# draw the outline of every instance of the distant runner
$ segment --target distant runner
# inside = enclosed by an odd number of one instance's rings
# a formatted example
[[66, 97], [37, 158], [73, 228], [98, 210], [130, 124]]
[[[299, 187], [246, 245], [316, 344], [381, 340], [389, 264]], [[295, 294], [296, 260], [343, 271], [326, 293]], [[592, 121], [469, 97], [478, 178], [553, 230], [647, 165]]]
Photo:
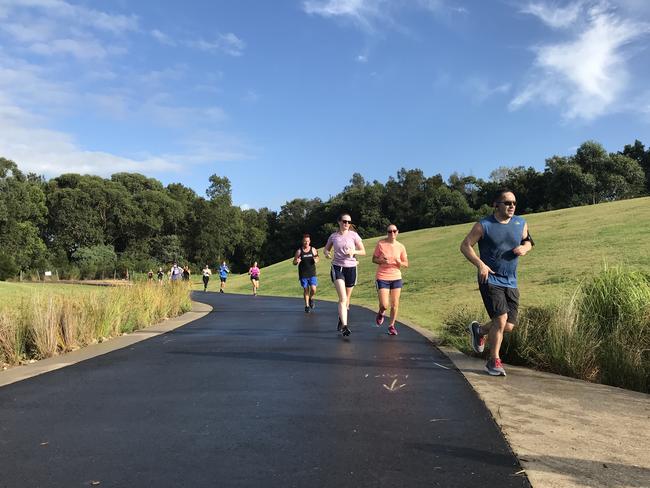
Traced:
[[305, 304], [305, 313], [310, 313], [314, 307], [314, 296], [318, 286], [316, 271], [316, 265], [319, 261], [318, 249], [311, 247], [311, 239], [309, 234], [304, 234], [302, 240], [302, 247], [297, 250], [294, 256], [293, 264], [298, 265], [299, 281], [303, 289], [303, 293]]
[[183, 267], [182, 276], [183, 281], [190, 281], [191, 273], [190, 268], [189, 270], [189, 265], [186, 265]]
[[209, 264], [206, 264], [202, 271], [202, 277], [204, 285], [204, 292], [206, 292], [207, 291], [208, 283], [212, 274], [212, 273], [208, 265]]
[[345, 336], [349, 336], [351, 332], [348, 326], [348, 311], [350, 304], [351, 294], [357, 280], [357, 261], [354, 255], [365, 255], [366, 253], [363, 243], [358, 233], [351, 229], [352, 223], [350, 214], [341, 214], [338, 220], [339, 230], [330, 235], [324, 250], [325, 257], [329, 260], [332, 256], [330, 252], [333, 248], [333, 256], [331, 274], [331, 278], [338, 295], [338, 308], [339, 318], [337, 328]]
[[256, 297], [259, 286], [260, 270], [258, 267], [258, 263], [254, 262], [253, 266], [249, 269], [248, 273], [252, 284], [253, 295]]
[[[485, 336], [489, 336], [490, 354], [485, 369], [491, 376], [506, 376], [499, 354], [504, 332], [511, 332], [516, 325], [518, 316], [519, 292], [517, 285], [517, 272], [518, 258], [527, 254], [535, 244], [530, 236], [527, 223], [523, 218], [515, 215], [516, 200], [514, 193], [506, 189], [496, 191], [493, 201], [494, 214], [477, 222], [463, 241], [460, 248], [462, 253], [478, 270], [479, 288], [483, 302], [491, 321], [482, 325], [475, 321], [469, 325], [473, 349], [479, 353], [484, 350]], [[480, 257], [476, 254], [473, 247], [478, 242]]]
[[384, 313], [390, 305], [390, 322], [388, 330], [388, 335], [398, 335], [395, 327], [399, 306], [401, 291], [403, 284], [400, 267], [408, 267], [408, 258], [404, 245], [397, 241], [398, 229], [394, 224], [390, 224], [387, 229], [387, 237], [378, 242], [373, 253], [372, 262], [379, 265], [376, 274], [376, 284], [379, 302], [379, 308], [376, 318], [376, 325], [381, 326], [384, 321]]
[[164, 276], [163, 268], [161, 267], [159, 267], [159, 269], [157, 273], [158, 282], [162, 285]]
[[225, 261], [223, 261], [219, 268], [220, 284], [220, 293], [224, 293], [224, 291], [228, 275], [230, 271]]
[[179, 267], [177, 263], [173, 263], [173, 264], [170, 270], [170, 280], [174, 282], [180, 280], [182, 276], [183, 272], [183, 270]]

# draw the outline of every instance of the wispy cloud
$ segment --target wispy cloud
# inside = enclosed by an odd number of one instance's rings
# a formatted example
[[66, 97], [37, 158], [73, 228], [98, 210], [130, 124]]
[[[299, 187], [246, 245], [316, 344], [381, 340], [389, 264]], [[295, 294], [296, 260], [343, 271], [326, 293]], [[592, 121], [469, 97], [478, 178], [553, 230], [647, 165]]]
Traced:
[[171, 46], [176, 46], [177, 44], [171, 37], [161, 31], [157, 29], [150, 30], [151, 35], [155, 40], [164, 45]]
[[220, 34], [215, 38], [211, 40], [200, 39], [196, 40], [185, 41], [185, 45], [207, 52], [222, 52], [235, 57], [241, 56], [247, 44], [233, 33], [227, 33], [225, 34]]
[[467, 14], [467, 9], [461, 6], [455, 6], [451, 0], [303, 0], [303, 11], [310, 15], [316, 15], [329, 18], [346, 20], [368, 33], [375, 33], [383, 26], [401, 30], [402, 28], [396, 18], [399, 11], [406, 9], [424, 10], [436, 14], [442, 13], [459, 14]]
[[511, 83], [506, 83], [491, 85], [488, 81], [483, 78], [477, 77], [471, 77], [462, 86], [463, 91], [469, 95], [472, 100], [478, 103], [482, 103], [495, 95], [504, 95], [510, 92], [511, 88]]
[[[515, 110], [525, 105], [539, 102], [562, 107], [564, 118], [590, 120], [619, 108], [618, 103], [629, 86], [630, 74], [628, 61], [634, 54], [632, 46], [650, 33], [650, 24], [633, 19], [623, 17], [606, 2], [598, 2], [588, 5], [578, 2], [582, 13], [576, 16], [571, 27], [574, 37], [568, 41], [534, 47], [535, 61], [530, 74], [530, 80], [509, 103], [510, 109]], [[544, 5], [549, 18], [556, 18], [551, 6]]]
[[521, 13], [530, 14], [537, 17], [550, 27], [555, 28], [566, 28], [573, 24], [578, 18], [581, 13], [583, 5], [583, 1], [576, 1], [563, 7], [559, 7], [554, 5], [550, 5], [542, 2], [532, 2], [522, 8]]

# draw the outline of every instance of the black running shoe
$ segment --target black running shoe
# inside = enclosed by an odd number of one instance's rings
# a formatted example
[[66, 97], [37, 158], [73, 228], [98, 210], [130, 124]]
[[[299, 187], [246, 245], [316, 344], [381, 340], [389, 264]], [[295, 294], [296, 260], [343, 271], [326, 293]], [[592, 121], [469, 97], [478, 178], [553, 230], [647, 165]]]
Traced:
[[309, 308], [313, 310], [314, 308], [314, 301], [313, 299], [309, 299]]
[[337, 330], [339, 333], [342, 329], [342, 323], [340, 317], [338, 319]]
[[343, 326], [342, 330], [342, 334], [345, 338], [346, 337], [351, 335], [351, 332], [348, 326]]
[[305, 313], [309, 313], [310, 311], [310, 307], [306, 306], [304, 308]]

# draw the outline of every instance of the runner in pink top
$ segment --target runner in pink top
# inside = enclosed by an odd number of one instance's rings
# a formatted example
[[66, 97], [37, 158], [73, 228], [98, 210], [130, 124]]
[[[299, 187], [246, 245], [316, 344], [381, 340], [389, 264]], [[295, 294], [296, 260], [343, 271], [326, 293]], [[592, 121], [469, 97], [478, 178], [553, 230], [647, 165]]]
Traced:
[[258, 267], [258, 263], [254, 262], [253, 266], [249, 269], [248, 273], [252, 284], [253, 295], [256, 296], [259, 285], [260, 270]]
[[324, 249], [325, 258], [332, 259], [331, 278], [335, 286], [338, 296], [338, 305], [339, 319], [337, 329], [342, 332], [343, 336], [350, 336], [350, 331], [348, 324], [348, 313], [352, 290], [356, 283], [356, 270], [357, 263], [355, 255], [365, 255], [366, 252], [360, 237], [351, 227], [352, 223], [349, 214], [343, 214], [338, 218], [339, 230], [330, 235]]
[[378, 265], [376, 276], [376, 284], [379, 302], [379, 310], [376, 317], [376, 323], [378, 327], [384, 322], [384, 311], [390, 306], [390, 324], [388, 330], [388, 335], [398, 335], [395, 326], [398, 311], [401, 292], [403, 284], [402, 280], [401, 267], [408, 267], [408, 259], [405, 247], [397, 241], [398, 228], [391, 223], [387, 229], [387, 237], [378, 242], [373, 253], [372, 261]]

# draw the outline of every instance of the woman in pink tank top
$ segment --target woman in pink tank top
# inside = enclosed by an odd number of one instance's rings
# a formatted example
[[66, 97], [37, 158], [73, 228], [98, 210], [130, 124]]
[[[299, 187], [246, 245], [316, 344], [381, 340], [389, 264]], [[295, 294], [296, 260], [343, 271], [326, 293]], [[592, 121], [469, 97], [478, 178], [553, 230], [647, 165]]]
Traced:
[[325, 258], [332, 259], [331, 277], [338, 295], [338, 307], [339, 317], [337, 330], [342, 332], [343, 336], [350, 336], [350, 331], [348, 324], [348, 312], [352, 290], [356, 283], [357, 261], [355, 255], [365, 255], [366, 253], [363, 243], [360, 237], [355, 231], [351, 230], [352, 222], [349, 214], [341, 214], [338, 220], [339, 230], [330, 235], [324, 249]]

